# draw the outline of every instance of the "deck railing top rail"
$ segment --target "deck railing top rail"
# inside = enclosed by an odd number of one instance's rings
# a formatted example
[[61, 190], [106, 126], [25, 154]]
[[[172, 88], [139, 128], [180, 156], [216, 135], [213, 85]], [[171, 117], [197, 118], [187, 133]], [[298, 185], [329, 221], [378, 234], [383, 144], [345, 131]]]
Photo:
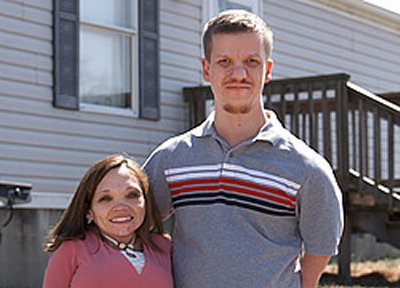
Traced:
[[[360, 97], [368, 101], [377, 105], [384, 110], [390, 112], [396, 113], [400, 115], [400, 106], [395, 103], [387, 99], [390, 97], [384, 98], [372, 93], [369, 91], [351, 82], [347, 82], [347, 86], [351, 94], [357, 94], [357, 97]], [[394, 94], [392, 95], [398, 95], [396, 94], [392, 93]]]

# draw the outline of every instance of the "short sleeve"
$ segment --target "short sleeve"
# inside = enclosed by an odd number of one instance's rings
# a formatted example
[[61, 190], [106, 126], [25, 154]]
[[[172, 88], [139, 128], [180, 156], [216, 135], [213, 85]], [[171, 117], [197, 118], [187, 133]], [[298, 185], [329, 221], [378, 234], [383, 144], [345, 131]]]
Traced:
[[73, 245], [72, 241], [64, 241], [61, 245], [52, 255], [49, 260], [45, 273], [43, 281], [43, 288], [65, 288], [69, 287], [74, 273], [77, 268], [78, 264], [76, 256], [76, 252]]
[[168, 161], [167, 159], [168, 155], [162, 149], [162, 147], [159, 147], [151, 154], [145, 162], [142, 167], [145, 171], [149, 179], [150, 190], [151, 190], [154, 200], [160, 212], [162, 219], [165, 220], [172, 214], [172, 201], [169, 187], [166, 179], [165, 170], [165, 165]]
[[307, 254], [325, 255], [330, 256], [338, 253], [338, 247], [343, 230], [343, 211], [342, 194], [336, 180], [332, 170], [329, 164], [321, 156], [316, 161], [316, 165], [312, 167], [309, 175], [303, 184], [299, 192], [298, 202], [299, 224], [300, 233], [303, 241], [304, 249]]

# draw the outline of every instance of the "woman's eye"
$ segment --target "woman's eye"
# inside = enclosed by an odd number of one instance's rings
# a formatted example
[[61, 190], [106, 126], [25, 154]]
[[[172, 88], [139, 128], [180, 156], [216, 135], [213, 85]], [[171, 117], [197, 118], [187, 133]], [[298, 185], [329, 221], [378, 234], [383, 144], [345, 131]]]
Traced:
[[97, 201], [102, 202], [107, 202], [112, 200], [112, 197], [108, 196], [103, 196]]
[[127, 197], [133, 199], [138, 198], [142, 195], [138, 192], [130, 192]]

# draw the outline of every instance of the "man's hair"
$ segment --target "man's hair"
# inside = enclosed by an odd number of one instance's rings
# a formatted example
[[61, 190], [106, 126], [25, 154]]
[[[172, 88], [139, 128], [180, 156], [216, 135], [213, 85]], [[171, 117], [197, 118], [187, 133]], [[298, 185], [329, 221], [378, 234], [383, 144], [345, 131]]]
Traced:
[[272, 31], [263, 19], [256, 15], [244, 10], [227, 10], [220, 13], [215, 17], [208, 21], [204, 28], [202, 37], [203, 47], [203, 57], [210, 63], [213, 35], [221, 33], [221, 34], [232, 33], [249, 33], [254, 32], [259, 34], [262, 36], [265, 48], [266, 55], [267, 59], [270, 55], [272, 50], [273, 38]]

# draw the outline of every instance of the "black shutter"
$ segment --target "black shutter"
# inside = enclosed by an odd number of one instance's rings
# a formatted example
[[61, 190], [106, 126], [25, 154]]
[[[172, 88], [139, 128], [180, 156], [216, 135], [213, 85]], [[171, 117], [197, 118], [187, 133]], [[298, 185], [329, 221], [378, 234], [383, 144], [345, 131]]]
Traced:
[[139, 80], [140, 110], [139, 114], [141, 118], [156, 120], [160, 119], [160, 91], [159, 68], [159, 0], [139, 0]]
[[54, 93], [53, 103], [55, 107], [75, 110], [79, 109], [79, 0], [54, 0], [54, 11], [53, 43], [54, 51], [54, 85], [53, 89]]

